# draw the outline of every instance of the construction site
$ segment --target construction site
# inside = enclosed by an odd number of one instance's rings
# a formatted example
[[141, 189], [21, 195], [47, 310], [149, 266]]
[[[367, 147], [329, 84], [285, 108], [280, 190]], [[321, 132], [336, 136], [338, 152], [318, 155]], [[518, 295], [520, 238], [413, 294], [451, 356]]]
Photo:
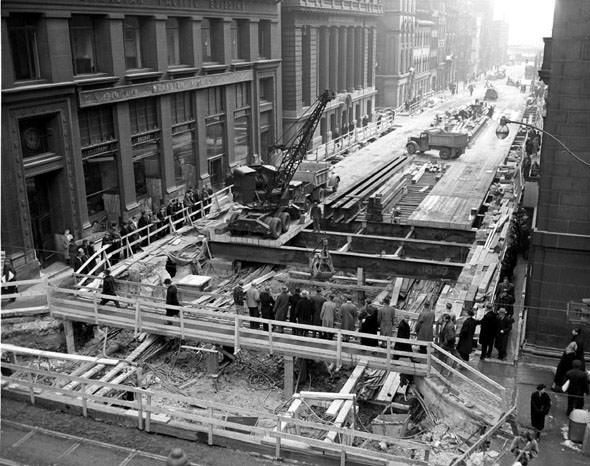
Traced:
[[[467, 363], [434, 342], [415, 339], [417, 320], [425, 305], [434, 308], [436, 320], [449, 311], [460, 327], [470, 309], [481, 320], [486, 303], [494, 301], [524, 185], [520, 166], [527, 131], [517, 129], [503, 142], [494, 135], [501, 115], [539, 125], [540, 111], [537, 100], [502, 84], [493, 107], [482, 98], [486, 90], [480, 84], [473, 96], [464, 93], [452, 99], [435, 96], [418, 112], [369, 124], [363, 136], [327, 150], [323, 157], [305, 150], [315, 127], [313, 114], [292, 146], [282, 147], [283, 157], [270, 178], [279, 184], [269, 185], [266, 168], [244, 167], [232, 186], [214, 194], [208, 203], [186, 208], [158, 230], [148, 226], [113, 250], [97, 240], [96, 252], [81, 268], [19, 283], [16, 303], [2, 309], [2, 396], [40, 405], [155, 433], [269, 455], [276, 460], [288, 458], [309, 464], [458, 465], [480, 464], [482, 451], [493, 452], [500, 465], [514, 433], [515, 392], [482, 372], [473, 358]], [[296, 288], [333, 299], [338, 309], [349, 298], [361, 312], [369, 305], [378, 310], [388, 301], [395, 309], [395, 329], [402, 318], [410, 325], [411, 339], [341, 329], [338, 314], [334, 328], [251, 316], [246, 306], [235, 303], [233, 291], [240, 283], [245, 293], [253, 285], [275, 297], [286, 287], [292, 295]], [[274, 212], [268, 221], [264, 202], [244, 212], [244, 207], [260, 199], [260, 191], [273, 200], [279, 186], [281, 200], [293, 189], [291, 200], [304, 200], [302, 209], [294, 201]], [[517, 311], [507, 353], [509, 362], [516, 359], [524, 324]], [[102, 294], [103, 273], [108, 267], [116, 282], [116, 296]], [[179, 306], [166, 304], [166, 278], [178, 287]], [[307, 202], [318, 200], [322, 217], [312, 218]], [[328, 189], [328, 177], [338, 175], [337, 190]], [[146, 459], [126, 464], [153, 464]]]

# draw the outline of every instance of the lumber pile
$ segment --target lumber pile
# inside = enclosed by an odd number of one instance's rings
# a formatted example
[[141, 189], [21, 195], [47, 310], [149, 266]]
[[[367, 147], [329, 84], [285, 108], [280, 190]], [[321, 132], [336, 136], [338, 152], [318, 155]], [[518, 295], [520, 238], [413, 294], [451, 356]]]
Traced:
[[384, 210], [390, 206], [394, 200], [400, 196], [404, 189], [408, 181], [408, 176], [404, 173], [397, 173], [392, 177], [381, 187], [373, 194], [368, 199], [366, 210], [366, 220], [382, 222]]

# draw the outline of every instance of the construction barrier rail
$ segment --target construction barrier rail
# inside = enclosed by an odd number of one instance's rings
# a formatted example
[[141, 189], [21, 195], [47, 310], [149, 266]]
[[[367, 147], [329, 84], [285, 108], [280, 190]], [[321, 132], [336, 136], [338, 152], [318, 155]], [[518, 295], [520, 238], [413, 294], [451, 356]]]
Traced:
[[[149, 245], [163, 236], [176, 233], [185, 226], [193, 226], [198, 219], [204, 218], [212, 212], [219, 211], [228, 199], [232, 199], [232, 186], [228, 186], [213, 194], [206, 203], [199, 201], [192, 206], [186, 206], [172, 215], [167, 217], [167, 223], [157, 228], [154, 224], [147, 225], [123, 236], [119, 239], [121, 246], [112, 250], [108, 245], [103, 245], [74, 272], [81, 275], [94, 275], [100, 272], [104, 266], [111, 267], [112, 257], [128, 257], [134, 255], [134, 249], [139, 248], [145, 241]], [[83, 278], [77, 285], [82, 286], [87, 284], [87, 278]], [[169, 240], [174, 237], [170, 235]]]
[[[137, 428], [150, 432], [159, 432], [158, 424], [206, 433], [209, 446], [215, 444], [215, 435], [249, 443], [263, 444], [274, 446], [276, 458], [280, 458], [282, 449], [286, 448], [292, 450], [296, 444], [305, 445], [318, 453], [341, 459], [343, 465], [347, 458], [368, 464], [399, 465], [427, 465], [431, 446], [422, 442], [369, 433], [351, 428], [336, 427], [331, 423], [323, 424], [309, 422], [259, 410], [253, 411], [183, 395], [138, 388], [133, 386], [93, 380], [50, 370], [2, 361], [1, 365], [4, 370], [13, 371], [11, 375], [0, 377], [3, 389], [27, 394], [32, 405], [38, 400], [58, 402], [81, 410], [83, 417], [93, 416], [94, 412], [115, 414], [136, 419]], [[414, 458], [397, 456], [353, 446], [346, 443], [331, 443], [299, 435], [301, 428], [322, 431], [335, 431], [350, 440], [359, 439], [368, 442], [384, 442], [412, 452]], [[131, 401], [99, 395], [113, 390], [119, 396], [125, 393], [133, 395]], [[9, 352], [14, 361], [16, 354], [22, 354], [17, 347], [1, 345], [2, 351]], [[278, 427], [287, 420], [290, 430], [258, 426], [261, 419], [267, 425], [273, 423]], [[256, 418], [258, 422], [254, 426], [238, 422], [236, 417]], [[69, 386], [80, 386], [80, 391], [57, 386], [59, 382], [67, 382]], [[167, 408], [166, 403], [175, 403], [174, 409]]]
[[[47, 299], [47, 290], [51, 281], [45, 277], [40, 279], [35, 279], [12, 281], [0, 284], [1, 298], [4, 300], [24, 298], [34, 298], [33, 300], [35, 305], [31, 306], [22, 306], [19, 302], [9, 309], [3, 308], [0, 311], [0, 318], [20, 317], [48, 312]], [[5, 293], [6, 289], [22, 287], [30, 288], [37, 285], [42, 285], [34, 290], [18, 291], [14, 293]]]
[[[267, 351], [271, 354], [275, 354], [330, 361], [340, 365], [346, 363], [355, 364], [365, 359], [371, 367], [424, 376], [430, 372], [429, 342], [373, 335], [337, 329], [272, 320], [211, 310], [203, 306], [174, 306], [139, 298], [132, 299], [86, 291], [50, 287], [47, 292], [50, 311], [53, 317], [99, 325], [133, 329], [136, 334], [144, 332], [185, 339], [190, 338], [210, 343], [233, 347], [236, 354], [242, 348]], [[425, 354], [394, 350], [395, 342], [406, 343], [426, 348]], [[364, 345], [356, 342], [359, 337], [382, 343], [385, 347]], [[100, 305], [101, 299], [114, 300], [127, 307], [118, 308], [112, 305]], [[177, 317], [165, 316], [167, 310], [179, 311]], [[314, 334], [327, 336], [327, 338], [315, 338], [307, 334]], [[266, 323], [268, 330], [261, 329]], [[291, 333], [287, 333], [284, 329], [290, 329]]]

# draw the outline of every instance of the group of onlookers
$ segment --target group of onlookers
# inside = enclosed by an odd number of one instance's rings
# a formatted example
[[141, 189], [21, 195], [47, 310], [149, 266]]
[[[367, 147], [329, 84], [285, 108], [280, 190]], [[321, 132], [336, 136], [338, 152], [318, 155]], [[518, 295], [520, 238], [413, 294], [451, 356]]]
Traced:
[[[314, 293], [296, 287], [291, 293], [285, 285], [277, 296], [273, 296], [269, 287], [260, 288], [254, 284], [245, 291], [244, 284], [241, 280], [233, 291], [233, 298], [236, 312], [245, 312], [246, 307], [250, 316], [305, 325], [310, 325], [332, 329], [338, 325], [340, 329], [352, 332], [357, 330], [368, 336], [360, 336], [360, 343], [369, 346], [375, 346], [379, 345], [379, 339], [368, 335], [394, 336], [395, 310], [386, 298], [383, 306], [379, 308], [367, 303], [360, 307], [354, 304], [350, 296], [338, 297], [332, 294], [323, 297], [321, 288], [316, 289]], [[307, 329], [298, 327], [292, 327], [293, 334], [323, 338], [333, 338], [333, 332]], [[409, 324], [403, 317], [398, 324], [398, 336], [405, 335], [409, 338]], [[254, 329], [260, 328], [260, 322], [250, 321], [250, 327]], [[284, 328], [277, 324], [272, 331], [283, 332]], [[270, 325], [264, 321], [261, 328], [268, 330]], [[344, 334], [343, 340], [348, 341], [352, 336]]]

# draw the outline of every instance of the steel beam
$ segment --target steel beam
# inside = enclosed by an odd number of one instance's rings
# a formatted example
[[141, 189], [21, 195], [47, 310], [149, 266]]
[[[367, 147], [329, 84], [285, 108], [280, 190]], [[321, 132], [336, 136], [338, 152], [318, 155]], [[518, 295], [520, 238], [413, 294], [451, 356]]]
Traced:
[[415, 239], [411, 237], [390, 237], [361, 234], [343, 233], [328, 231], [320, 233], [304, 230], [295, 237], [287, 244], [291, 246], [310, 248], [318, 247], [324, 238], [328, 240], [328, 249], [336, 251], [388, 255], [397, 254], [401, 257], [416, 259], [426, 259], [440, 261], [465, 262], [470, 250], [470, 245], [450, 242]]
[[[433, 280], [456, 280], [465, 264], [422, 259], [406, 259], [376, 254], [330, 251], [335, 269], [342, 272], [356, 274], [358, 267], [362, 267], [369, 278], [380, 278], [403, 277]], [[209, 246], [213, 255], [231, 260], [282, 265], [301, 265], [308, 266], [313, 253], [318, 251], [313, 247], [306, 247], [284, 246], [278, 248], [253, 244], [226, 243], [211, 241]]]

